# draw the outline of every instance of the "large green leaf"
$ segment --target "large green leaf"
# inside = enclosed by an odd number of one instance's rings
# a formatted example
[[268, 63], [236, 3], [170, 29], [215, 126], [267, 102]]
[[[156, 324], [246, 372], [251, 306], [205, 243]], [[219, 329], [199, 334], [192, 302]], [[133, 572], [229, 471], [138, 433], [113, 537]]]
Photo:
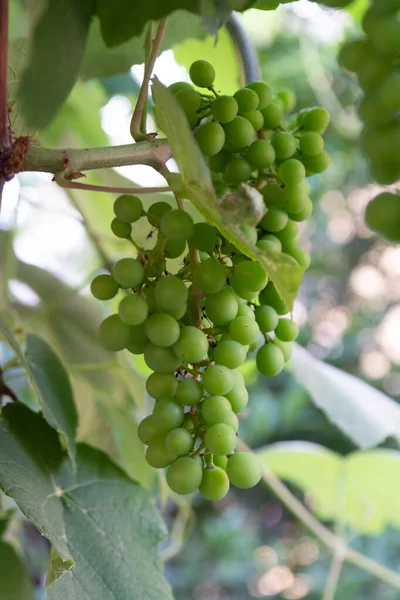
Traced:
[[211, 223], [215, 225], [227, 239], [235, 245], [242, 253], [263, 265], [278, 291], [291, 309], [300, 284], [303, 272], [295, 261], [282, 253], [262, 251], [255, 247], [248, 239], [238, 224], [246, 220], [248, 213], [248, 206], [244, 205], [241, 211], [235, 206], [230, 219], [226, 210], [222, 210], [215, 195], [208, 168], [189, 126], [186, 116], [171, 92], [156, 79], [153, 80], [152, 91], [158, 120], [169, 141], [183, 181], [184, 192], [203, 216]]
[[80, 65], [84, 51], [90, 24], [95, 8], [95, 0], [68, 0], [43, 0], [40, 7], [35, 7], [37, 16], [30, 46], [30, 59], [26, 70], [23, 75], [18, 92], [19, 108], [28, 126], [39, 129], [43, 128], [52, 118], [58, 109], [65, 100], [77, 78]]
[[1, 600], [34, 600], [34, 593], [33, 586], [27, 571], [23, 563], [12, 546], [0, 540], [0, 596]]
[[8, 48], [8, 103], [11, 110], [10, 115], [10, 123], [16, 137], [25, 134], [29, 133], [20, 112], [20, 108], [17, 101], [18, 91], [22, 74], [26, 67], [29, 61], [29, 55], [28, 40], [25, 38], [20, 38], [10, 41]]
[[261, 448], [258, 453], [265, 465], [279, 477], [290, 482], [303, 490], [313, 511], [323, 520], [331, 521], [338, 520], [362, 533], [373, 535], [379, 534], [389, 525], [400, 528], [400, 517], [398, 509], [398, 497], [400, 493], [400, 453], [392, 450], [380, 449], [368, 451], [358, 451], [343, 457], [321, 446], [304, 442], [284, 442]]
[[165, 537], [165, 530], [149, 494], [134, 482], [103, 453], [83, 444], [77, 445], [77, 472], [72, 471], [69, 461], [61, 462], [63, 454], [56, 434], [41, 416], [33, 413], [21, 405], [8, 405], [3, 410], [0, 422], [0, 446], [2, 450], [2, 460], [0, 466], [0, 487], [15, 500], [22, 511], [54, 545], [57, 554], [53, 553], [47, 596], [49, 600], [90, 600], [94, 598], [122, 600], [137, 598], [172, 600], [170, 588], [163, 575], [161, 562], [157, 552], [158, 543]]
[[370, 448], [376, 446], [390, 436], [400, 439], [400, 405], [381, 392], [357, 378], [315, 358], [308, 352], [295, 343], [291, 362], [292, 371], [296, 378], [309, 393], [313, 401], [337, 427], [339, 427], [359, 448]]

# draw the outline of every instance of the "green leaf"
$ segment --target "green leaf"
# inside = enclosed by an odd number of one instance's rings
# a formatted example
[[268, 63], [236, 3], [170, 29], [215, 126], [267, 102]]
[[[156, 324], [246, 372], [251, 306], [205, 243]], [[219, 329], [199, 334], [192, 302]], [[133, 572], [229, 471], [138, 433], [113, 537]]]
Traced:
[[42, 10], [37, 10], [38, 16], [33, 32], [30, 51], [31, 58], [28, 66], [22, 77], [18, 93], [21, 111], [28, 127], [40, 129], [49, 123], [61, 105], [65, 101], [77, 78], [86, 43], [91, 20], [95, 7], [95, 0], [70, 0], [66, 2], [62, 0], [47, 0]]
[[277, 9], [280, 5], [285, 4], [291, 3], [296, 1], [298, 0], [257, 0], [254, 6], [254, 8], [262, 10], [273, 10]]
[[27, 134], [28, 130], [20, 113], [20, 107], [17, 101], [18, 91], [22, 74], [26, 67], [29, 61], [29, 55], [28, 40], [25, 38], [19, 38], [11, 41], [8, 46], [8, 103], [11, 110], [10, 115], [10, 123], [14, 133], [18, 137], [24, 133]]
[[0, 540], [0, 596], [2, 600], [34, 600], [34, 593], [33, 586], [25, 566], [17, 554], [12, 546]]
[[359, 379], [345, 372], [314, 358], [311, 354], [295, 343], [291, 362], [292, 372], [296, 378], [309, 393], [313, 401], [339, 429], [341, 429], [359, 448], [371, 448], [382, 442], [389, 436], [393, 436], [400, 440], [400, 406], [386, 395]]
[[323, 520], [332, 521], [340, 519], [343, 524], [351, 527], [362, 534], [375, 535], [381, 533], [388, 525], [400, 529], [400, 517], [398, 509], [398, 496], [400, 492], [400, 453], [392, 450], [382, 449], [355, 452], [343, 457], [321, 446], [305, 442], [283, 442], [259, 449], [258, 453], [264, 464], [278, 476], [300, 488], [307, 496], [310, 505], [317, 516]]
[[72, 393], [71, 385], [67, 374], [59, 358], [45, 341], [35, 334], [28, 334], [26, 341], [26, 349], [24, 353], [5, 321], [0, 318], [0, 333], [12, 348], [26, 372], [31, 385], [38, 399], [38, 405], [48, 423], [57, 430], [63, 445], [73, 461], [75, 460], [74, 451], [74, 443], [77, 427], [77, 414]]
[[262, 251], [257, 248], [250, 242], [237, 223], [246, 220], [241, 218], [243, 213], [233, 212], [231, 222], [227, 222], [227, 212], [221, 210], [213, 188], [209, 171], [204, 158], [196, 142], [185, 115], [172, 93], [154, 77], [152, 88], [153, 97], [158, 121], [169, 141], [183, 181], [184, 193], [204, 217], [218, 228], [225, 237], [237, 247], [239, 251], [263, 265], [278, 291], [291, 309], [301, 281], [303, 271], [292, 258], [281, 253]]
[[2, 450], [2, 460], [0, 466], [0, 487], [14, 499], [22, 511], [54, 545], [57, 554], [53, 553], [47, 596], [48, 600], [86, 600], [112, 598], [123, 600], [138, 598], [172, 600], [171, 590], [163, 575], [163, 568], [157, 552], [158, 543], [165, 537], [165, 529], [155, 508], [151, 496], [134, 482], [103, 453], [83, 444], [77, 444], [77, 471], [73, 471], [69, 461], [60, 462], [64, 456], [56, 434], [41, 416], [33, 413], [21, 405], [8, 405], [3, 410], [0, 422], [0, 446]]

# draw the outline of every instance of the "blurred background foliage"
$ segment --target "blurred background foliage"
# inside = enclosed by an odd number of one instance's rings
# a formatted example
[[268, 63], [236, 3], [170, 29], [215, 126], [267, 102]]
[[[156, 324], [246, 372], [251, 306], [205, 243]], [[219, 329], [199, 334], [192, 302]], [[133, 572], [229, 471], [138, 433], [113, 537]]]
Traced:
[[[131, 475], [155, 493], [172, 535], [163, 546], [167, 575], [173, 586], [176, 600], [248, 600], [254, 598], [296, 600], [321, 598], [329, 566], [329, 554], [279, 504], [262, 485], [248, 491], [233, 491], [216, 505], [196, 497], [191, 507], [186, 500], [168, 497], [162, 477], [155, 476], [143, 459], [143, 450], [136, 434], [136, 418], [145, 415], [150, 403], [144, 392], [145, 363], [133, 356], [113, 356], [97, 346], [96, 329], [103, 309], [87, 293], [91, 275], [130, 249], [111, 234], [112, 195], [59, 190], [48, 175], [23, 173], [5, 187], [0, 225], [0, 307], [21, 331], [35, 329], [49, 340], [65, 361], [72, 378], [80, 416], [80, 438], [107, 450]], [[362, 223], [365, 205], [376, 192], [356, 143], [360, 127], [354, 108], [360, 93], [355, 80], [339, 68], [335, 59], [341, 41], [356, 34], [364, 1], [355, 2], [351, 11], [332, 11], [302, 0], [273, 12], [247, 11], [241, 19], [258, 52], [262, 76], [276, 91], [292, 88], [298, 97], [298, 109], [321, 104], [331, 112], [332, 123], [325, 139], [333, 163], [326, 174], [311, 179], [314, 214], [302, 227], [303, 246], [311, 252], [312, 264], [305, 277], [293, 315], [302, 328], [299, 342], [318, 357], [365, 380], [400, 401], [400, 250], [371, 234]], [[253, 448], [291, 440], [313, 442], [344, 456], [356, 448], [314, 405], [288, 371], [270, 380], [257, 376], [250, 363], [246, 373], [252, 399], [241, 423], [242, 438]], [[138, 91], [142, 67], [138, 64], [129, 71], [107, 77], [80, 79], [57, 117], [39, 137], [39, 143], [52, 147], [72, 147], [130, 143], [129, 119]], [[238, 59], [230, 38], [224, 30], [215, 49], [213, 38], [184, 41], [161, 55], [155, 71], [165, 85], [187, 77], [184, 67], [200, 56], [212, 61], [217, 70], [217, 87], [227, 94], [236, 89], [240, 78]], [[49, 545], [29, 523], [13, 522], [6, 535], [20, 551], [42, 599]], [[400, 535], [389, 527], [381, 534], [367, 537], [345, 526], [344, 536], [359, 550], [396, 570], [400, 560]], [[400, 594], [355, 568], [345, 566], [337, 593], [339, 600], [396, 599]], [[112, 185], [130, 184], [157, 185], [164, 181], [148, 167], [131, 167], [88, 174], [88, 182]], [[7, 372], [7, 380], [18, 394], [30, 395], [23, 374], [18, 368]], [[11, 38], [24, 35], [23, 12], [12, 2]], [[138, 222], [135, 233], [138, 241], [151, 245], [150, 231]], [[295, 487], [291, 488], [312, 508], [312, 497]], [[146, 195], [144, 201], [146, 207], [160, 195]], [[0, 347], [1, 363], [9, 358], [5, 347]], [[295, 451], [286, 459], [296, 467]], [[389, 439], [383, 446], [394, 447]]]

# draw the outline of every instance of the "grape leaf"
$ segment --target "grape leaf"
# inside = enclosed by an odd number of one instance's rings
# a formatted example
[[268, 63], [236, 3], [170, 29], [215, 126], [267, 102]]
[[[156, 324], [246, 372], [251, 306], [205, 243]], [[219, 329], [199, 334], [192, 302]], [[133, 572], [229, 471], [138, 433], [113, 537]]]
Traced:
[[76, 409], [73, 398], [71, 385], [67, 374], [59, 358], [45, 341], [35, 334], [28, 334], [26, 341], [26, 349], [24, 353], [5, 322], [0, 317], [0, 332], [15, 352], [21, 364], [25, 369], [29, 380], [38, 400], [38, 405], [41, 409], [45, 418], [49, 424], [57, 430], [63, 445], [67, 450], [72, 460], [75, 460], [75, 448], [74, 443], [78, 421]]
[[2, 600], [34, 600], [34, 593], [33, 586], [25, 566], [11, 545], [0, 540], [0, 596]]
[[280, 5], [285, 4], [291, 3], [296, 1], [298, 0], [257, 0], [254, 6], [254, 8], [262, 10], [273, 10], [277, 9]]
[[63, 452], [57, 436], [42, 417], [21, 405], [6, 405], [0, 419], [0, 446], [2, 450], [2, 460], [0, 464], [0, 487], [14, 499], [22, 511], [54, 545], [47, 591], [47, 600], [76, 600], [145, 598], [149, 600], [172, 600], [171, 590], [163, 575], [162, 565], [157, 552], [157, 545], [165, 536], [165, 530], [149, 494], [134, 482], [103, 453], [84, 444], [77, 444], [77, 472], [73, 471], [69, 461], [63, 460]]
[[221, 210], [212, 185], [210, 173], [203, 156], [190, 129], [186, 116], [170, 90], [154, 78], [152, 88], [156, 116], [161, 128], [166, 134], [170, 144], [182, 178], [185, 196], [189, 198], [198, 210], [208, 221], [216, 226], [226, 238], [236, 246], [238, 250], [250, 258], [257, 261], [265, 268], [280, 294], [291, 309], [301, 281], [303, 271], [296, 262], [290, 257], [280, 253], [268, 251], [262, 251], [254, 246], [245, 235], [238, 224], [246, 220], [235, 210], [232, 214], [231, 223], [227, 217], [227, 210]]
[[30, 61], [22, 77], [18, 92], [19, 108], [29, 128], [41, 129], [49, 122], [68, 95], [77, 78], [80, 65], [83, 55], [90, 24], [95, 8], [95, 0], [87, 0], [83, 2], [79, 0], [53, 0], [45, 2], [44, 10], [37, 10], [37, 17], [30, 45]]
[[28, 40], [25, 38], [20, 38], [10, 41], [8, 47], [8, 103], [11, 110], [10, 115], [10, 124], [16, 137], [29, 132], [20, 113], [20, 107], [17, 101], [18, 91], [22, 74], [26, 67], [29, 61], [29, 55]]
[[339, 429], [344, 432], [359, 448], [371, 448], [382, 442], [389, 436], [393, 436], [400, 440], [400, 405], [381, 392], [357, 378], [317, 359], [299, 345], [294, 344], [291, 362], [292, 372], [297, 379], [309, 393], [313, 401]]
[[270, 445], [257, 451], [263, 462], [277, 476], [295, 485], [305, 492], [313, 510], [320, 519], [327, 521], [333, 521], [339, 518], [346, 525], [363, 534], [376, 535], [381, 533], [388, 524], [400, 529], [400, 518], [397, 499], [400, 492], [400, 452], [386, 449], [379, 449], [367, 451], [356, 451], [344, 457], [316, 444], [306, 442], [290, 441]]

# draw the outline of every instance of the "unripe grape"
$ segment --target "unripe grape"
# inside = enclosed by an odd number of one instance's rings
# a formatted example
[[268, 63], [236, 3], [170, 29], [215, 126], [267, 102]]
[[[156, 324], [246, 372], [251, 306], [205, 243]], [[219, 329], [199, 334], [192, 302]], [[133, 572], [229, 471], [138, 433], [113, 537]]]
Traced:
[[279, 239], [275, 236], [271, 234], [267, 234], [260, 238], [257, 243], [256, 246], [262, 250], [265, 250], [277, 252], [282, 252], [282, 245]]
[[198, 265], [193, 272], [193, 283], [198, 287], [206, 294], [218, 293], [226, 284], [226, 272], [222, 266], [211, 258], [205, 262]]
[[233, 369], [238, 367], [245, 362], [247, 355], [247, 348], [238, 342], [232, 340], [230, 341], [225, 341], [218, 344], [214, 351], [213, 359], [219, 364], [227, 367]]
[[172, 453], [178, 456], [181, 456], [187, 454], [193, 446], [193, 440], [192, 436], [188, 430], [182, 428], [178, 428], [172, 430], [167, 434], [165, 442], [166, 444], [166, 448]]
[[199, 490], [203, 497], [211, 501], [218, 501], [225, 497], [229, 490], [229, 480], [225, 471], [221, 468], [217, 466], [207, 467], [203, 470], [202, 480], [199, 489]]
[[305, 250], [301, 248], [297, 247], [291, 247], [286, 250], [286, 253], [293, 257], [297, 262], [304, 270], [308, 269], [311, 263], [311, 258], [309, 253]]
[[206, 335], [199, 329], [193, 326], [186, 326], [181, 329], [179, 337], [173, 348], [175, 354], [179, 357], [182, 362], [187, 362], [193, 364], [198, 363], [206, 357], [209, 345]]
[[197, 112], [201, 105], [201, 97], [199, 93], [192, 88], [186, 88], [188, 89], [183, 89], [178, 92], [175, 97], [186, 114], [190, 115]]
[[327, 110], [321, 107], [317, 107], [308, 111], [305, 115], [303, 119], [302, 124], [303, 128], [308, 131], [313, 131], [318, 133], [323, 134], [327, 128], [330, 122], [330, 116]]
[[281, 132], [276, 134], [272, 137], [271, 142], [274, 148], [277, 157], [281, 159], [286, 159], [292, 156], [296, 152], [297, 148], [297, 143], [296, 139], [292, 134], [285, 132]]
[[193, 89], [194, 89], [192, 85], [190, 83], [182, 81], [177, 81], [179, 82], [175, 82], [169, 86], [168, 87], [174, 95], [175, 95], [182, 90]]
[[232, 156], [231, 153], [226, 150], [222, 149], [220, 152], [210, 157], [209, 158], [208, 162], [210, 170], [217, 173], [220, 173], [224, 171], [226, 167]]
[[125, 289], [130, 288], [136, 288], [142, 284], [144, 277], [144, 270], [142, 265], [139, 260], [130, 258], [125, 258], [118, 261], [112, 268], [112, 276], [119, 286]]
[[284, 364], [284, 357], [280, 348], [273, 344], [269, 343], [262, 346], [258, 351], [256, 357], [256, 362], [257, 368], [261, 374], [268, 377], [278, 375], [283, 370]]
[[166, 447], [165, 437], [161, 436], [153, 440], [148, 447], [145, 454], [147, 462], [154, 468], [164, 468], [171, 464], [176, 458], [176, 455], [170, 452]]
[[257, 109], [259, 105], [259, 98], [256, 92], [252, 89], [247, 87], [237, 91], [234, 96], [239, 108], [239, 112], [242, 113], [253, 111]]
[[207, 431], [205, 435], [205, 444], [210, 452], [218, 456], [224, 456], [230, 454], [235, 449], [236, 443], [236, 435], [234, 429], [225, 423], [219, 423], [211, 426]]
[[296, 97], [295, 93], [291, 90], [289, 89], [285, 89], [287, 90], [282, 90], [278, 92], [277, 97], [282, 101], [284, 106], [284, 110], [288, 112], [292, 111], [295, 108], [296, 104]]
[[227, 123], [231, 121], [235, 118], [237, 114], [239, 109], [238, 104], [234, 97], [230, 96], [223, 95], [215, 99], [211, 106], [211, 111], [214, 118], [221, 123]]
[[214, 456], [213, 458], [213, 462], [216, 467], [219, 467], [226, 471], [226, 467], [228, 459], [226, 456]]
[[234, 152], [242, 150], [251, 144], [254, 139], [255, 133], [254, 129], [248, 120], [241, 116], [237, 116], [230, 122], [224, 125], [224, 127], [228, 149], [234, 151]]
[[284, 359], [285, 362], [289, 361], [290, 357], [291, 359], [293, 347], [291, 342], [286, 342], [282, 341], [278, 338], [273, 339], [273, 345], [277, 346], [281, 351], [283, 355]]
[[178, 402], [173, 400], [161, 399], [156, 402], [153, 412], [153, 416], [154, 424], [162, 430], [166, 431], [180, 427], [182, 425], [184, 418], [184, 410], [182, 405]]
[[206, 391], [210, 394], [216, 396], [222, 396], [230, 391], [233, 386], [233, 377], [230, 369], [222, 365], [210, 365], [203, 374], [203, 384]]
[[365, 214], [365, 220], [368, 227], [386, 237], [388, 240], [396, 242], [400, 241], [400, 196], [387, 192], [383, 192], [371, 200], [367, 206]]
[[234, 340], [244, 345], [248, 345], [258, 340], [259, 332], [259, 328], [257, 324], [253, 319], [246, 317], [237, 317], [230, 323], [229, 328], [229, 334], [232, 338]]
[[[300, 182], [304, 179], [306, 174], [304, 165], [300, 161], [296, 159], [291, 158], [286, 160], [279, 166], [278, 173], [279, 177], [283, 183], [288, 184], [295, 184]], [[309, 159], [316, 157], [303, 157]]]
[[235, 265], [234, 272], [235, 288], [238, 288], [255, 292], [258, 292], [266, 286], [268, 281], [268, 276], [264, 268], [259, 263], [251, 261], [245, 261]]
[[194, 406], [199, 403], [202, 398], [204, 394], [203, 388], [202, 384], [198, 381], [194, 379], [187, 379], [179, 382], [178, 387], [176, 393], [176, 397], [182, 405]]
[[298, 325], [290, 319], [286, 318], [280, 318], [277, 326], [275, 329], [275, 333], [276, 337], [282, 341], [289, 342], [294, 341], [298, 337], [299, 331]]
[[264, 119], [262, 114], [260, 110], [256, 110], [254, 111], [246, 112], [242, 112], [240, 113], [244, 118], [250, 122], [250, 123], [256, 132], [262, 129], [264, 125]]
[[153, 441], [160, 436], [161, 432], [154, 422], [154, 419], [152, 415], [149, 415], [142, 420], [138, 426], [138, 437], [144, 444], [149, 445]]
[[225, 422], [226, 415], [232, 412], [231, 406], [229, 401], [225, 397], [221, 396], [210, 396], [205, 398], [201, 405], [201, 413], [205, 421], [210, 424], [213, 424]]
[[365, 39], [355, 39], [344, 44], [339, 50], [338, 59], [339, 64], [350, 72], [358, 72], [365, 60], [369, 57], [370, 49], [370, 43]]
[[284, 300], [280, 296], [277, 291], [276, 288], [272, 282], [269, 282], [266, 288], [260, 292], [259, 296], [259, 300], [261, 305], [265, 305], [272, 306], [276, 311], [279, 315], [283, 315], [289, 312], [289, 309]]
[[244, 224], [240, 226], [240, 228], [244, 234], [248, 239], [251, 243], [255, 245], [257, 241], [257, 230], [255, 227], [248, 224]]
[[273, 232], [273, 233], [281, 231], [286, 225], [288, 221], [288, 217], [287, 213], [283, 210], [277, 207], [272, 206], [268, 208], [266, 213], [263, 218], [260, 222], [260, 225], [264, 230]]
[[167, 239], [165, 246], [165, 253], [166, 257], [173, 259], [179, 257], [186, 252], [186, 240], [182, 239], [177, 240]]
[[188, 297], [188, 291], [183, 281], [177, 277], [172, 275], [169, 275], [158, 280], [155, 287], [155, 298], [158, 306], [163, 310], [170, 312], [171, 310], [175, 310], [179, 307], [186, 304]]
[[126, 324], [122, 322], [118, 315], [112, 315], [108, 317], [100, 324], [98, 332], [99, 341], [103, 347], [110, 351], [119, 351], [125, 348], [130, 340], [130, 327]]
[[198, 222], [200, 223], [195, 223], [192, 237], [191, 238], [191, 245], [200, 250], [208, 253], [212, 251], [215, 247], [217, 243], [218, 230], [213, 226], [208, 223]]
[[189, 73], [190, 77], [192, 81], [196, 86], [204, 88], [208, 88], [212, 86], [215, 78], [215, 70], [213, 66], [207, 61], [203, 60], [197, 60], [190, 66]]
[[163, 214], [160, 220], [160, 229], [162, 233], [167, 239], [175, 241], [188, 240], [192, 236], [194, 228], [194, 223], [192, 217], [186, 212], [179, 209], [174, 209]]
[[200, 462], [190, 457], [179, 457], [171, 464], [167, 471], [166, 477], [169, 487], [175, 492], [182, 495], [190, 494], [197, 490], [202, 481], [202, 468]]
[[129, 342], [126, 347], [128, 351], [134, 354], [143, 354], [144, 351], [149, 341], [145, 333], [144, 322], [139, 325], [129, 327], [130, 333], [130, 338]]
[[162, 216], [167, 212], [172, 210], [172, 208], [167, 202], [162, 201], [154, 203], [150, 206], [147, 212], [147, 218], [150, 224], [155, 227], [158, 227]]
[[245, 88], [249, 88], [255, 91], [259, 99], [258, 108], [260, 110], [264, 108], [268, 105], [272, 98], [272, 91], [269, 85], [263, 82], [259, 81], [248, 83]]
[[284, 248], [297, 242], [299, 238], [299, 229], [296, 223], [289, 219], [287, 225], [280, 231], [276, 233], [276, 237], [277, 236], [281, 242]]
[[225, 142], [225, 133], [223, 128], [218, 122], [208, 122], [200, 126], [195, 133], [196, 140], [202, 152], [206, 156], [213, 156], [221, 151]]
[[255, 311], [255, 315], [256, 321], [259, 326], [261, 333], [267, 333], [273, 331], [277, 327], [279, 320], [278, 314], [275, 309], [271, 306], [264, 305], [256, 307]]
[[115, 201], [113, 206], [116, 217], [122, 221], [129, 223], [135, 222], [142, 216], [143, 210], [143, 206], [141, 200], [136, 196], [125, 194], [118, 197]]
[[174, 353], [171, 348], [165, 348], [157, 346], [151, 343], [148, 343], [144, 351], [144, 359], [147, 366], [154, 371], [160, 373], [169, 373], [174, 371], [178, 368], [180, 361], [178, 357]]
[[282, 202], [282, 206], [286, 212], [291, 213], [297, 213], [301, 212], [307, 208], [309, 199], [308, 197], [307, 186], [304, 185], [304, 181], [297, 184], [290, 184], [285, 186], [282, 190], [281, 198]]
[[249, 147], [247, 151], [246, 158], [249, 162], [253, 166], [260, 169], [268, 167], [274, 163], [275, 159], [275, 151], [270, 141], [268, 140], [260, 139], [254, 141]]
[[248, 181], [250, 179], [252, 172], [252, 168], [249, 162], [245, 159], [241, 157], [236, 157], [231, 160], [227, 165], [224, 174], [224, 180], [229, 183], [233, 184], [237, 184]]
[[155, 399], [159, 399], [167, 397], [173, 397], [178, 387], [178, 382], [174, 375], [169, 373], [152, 373], [148, 378], [146, 382], [146, 389], [149, 395]]
[[115, 280], [110, 275], [106, 274], [100, 274], [93, 279], [90, 286], [91, 292], [94, 297], [99, 300], [107, 300], [111, 299], [116, 296], [119, 290], [119, 287]]
[[230, 481], [234, 485], [239, 488], [246, 489], [253, 487], [260, 481], [262, 474], [261, 464], [260, 463], [258, 457], [252, 454], [243, 452], [237, 452], [229, 457], [227, 462], [226, 471]]
[[235, 384], [229, 393], [226, 394], [226, 399], [230, 402], [232, 410], [236, 414], [241, 412], [248, 404], [249, 396], [247, 390], [245, 386], [241, 384]]
[[302, 159], [304, 166], [310, 171], [314, 173], [320, 173], [324, 171], [329, 167], [330, 163], [330, 158], [328, 153], [324, 151], [320, 152], [320, 153], [313, 156], [303, 156]]
[[135, 295], [124, 297], [124, 299], [119, 303], [118, 312], [120, 317], [123, 322], [129, 325], [139, 325], [146, 320], [148, 313], [148, 306], [146, 301], [143, 297]]
[[255, 318], [255, 314], [253, 310], [250, 306], [245, 303], [243, 303], [239, 305], [236, 317], [239, 317], [244, 316], [250, 318], [254, 320]]
[[124, 222], [117, 218], [114, 218], [111, 223], [111, 229], [115, 236], [122, 239], [130, 236], [132, 231], [132, 227], [130, 223]]
[[236, 295], [229, 288], [225, 288], [220, 291], [207, 297], [205, 304], [205, 308], [208, 318], [212, 321], [215, 326], [227, 326], [235, 318], [238, 310], [238, 301]]
[[261, 110], [264, 120], [264, 130], [271, 129], [276, 129], [280, 124], [283, 118], [283, 111], [281, 107], [275, 102], [270, 102], [267, 107]]
[[321, 135], [315, 132], [305, 132], [300, 138], [300, 149], [305, 155], [310, 156], [314, 156], [318, 154], [323, 151], [324, 145], [324, 141]]
[[145, 331], [148, 338], [155, 345], [162, 347], [168, 347], [173, 345], [178, 340], [180, 333], [180, 329], [179, 324], [173, 317], [168, 314], [162, 313], [155, 313], [148, 318], [145, 323]]

